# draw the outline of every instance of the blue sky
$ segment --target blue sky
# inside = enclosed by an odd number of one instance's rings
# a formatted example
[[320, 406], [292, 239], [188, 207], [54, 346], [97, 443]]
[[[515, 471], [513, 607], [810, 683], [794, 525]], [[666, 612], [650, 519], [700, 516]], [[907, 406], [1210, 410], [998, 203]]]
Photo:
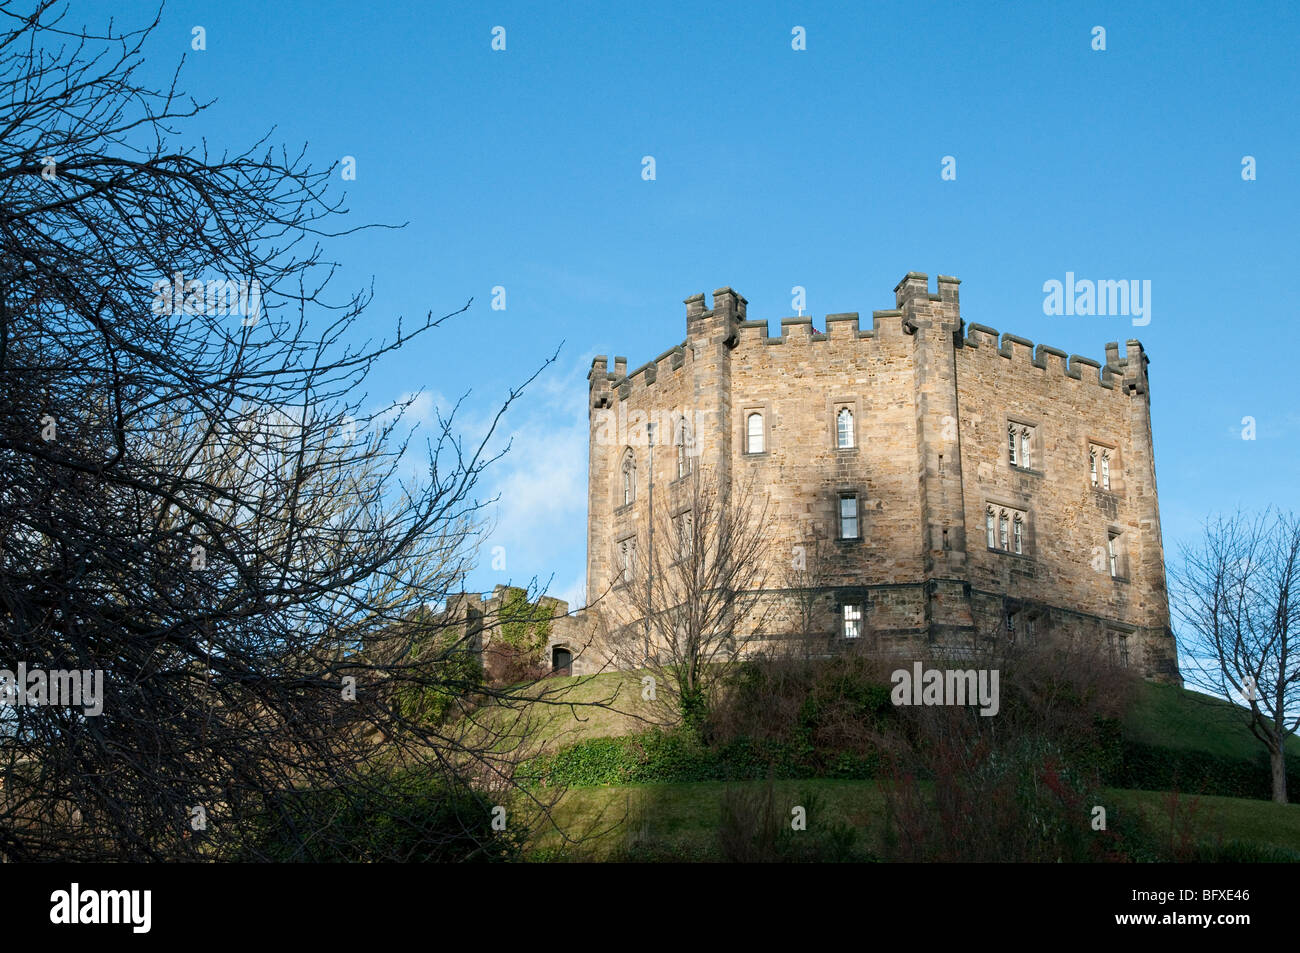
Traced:
[[[1105, 341], [1139, 337], [1149, 353], [1161, 513], [1169, 558], [1216, 509], [1295, 504], [1300, 416], [1295, 398], [1300, 145], [1296, 6], [1259, 4], [669, 3], [287, 3], [171, 2], [147, 53], [160, 72], [185, 53], [184, 89], [219, 102], [189, 129], [217, 147], [242, 146], [269, 130], [321, 166], [354, 155], [357, 180], [345, 183], [351, 220], [410, 224], [350, 237], [329, 248], [346, 265], [339, 288], [376, 284], [369, 330], [381, 334], [397, 316], [450, 311], [474, 297], [470, 312], [388, 363], [369, 389], [377, 402], [424, 389], [427, 408], [471, 391], [464, 410], [471, 431], [563, 341], [559, 359], [506, 422], [515, 444], [482, 489], [504, 495], [491, 545], [505, 546], [507, 571], [493, 572], [486, 551], [470, 588], [554, 575], [553, 594], [580, 594], [585, 556], [586, 374], [593, 354], [626, 355], [634, 368], [684, 338], [684, 296], [730, 284], [748, 298], [751, 320], [790, 316], [792, 286], [804, 286], [812, 315], [893, 307], [892, 288], [908, 270], [960, 276], [964, 318], [1100, 360]], [[1070, 271], [1082, 278], [1151, 280], [1151, 324], [1136, 329], [1127, 316], [1045, 316], [1043, 283]], [[206, 28], [207, 50], [189, 50], [193, 26]], [[495, 285], [506, 287], [506, 310], [489, 309]], [[956, 180], [940, 179], [942, 157], [956, 158]], [[506, 27], [506, 51], [491, 50], [491, 30]], [[1255, 156], [1257, 180], [1242, 180], [1242, 158]], [[1256, 440], [1240, 439], [1244, 416], [1256, 418]], [[805, 27], [807, 50], [791, 49], [793, 27]], [[655, 156], [656, 180], [641, 179], [644, 155]], [[1092, 50], [1092, 28], [1106, 28], [1106, 50]]]

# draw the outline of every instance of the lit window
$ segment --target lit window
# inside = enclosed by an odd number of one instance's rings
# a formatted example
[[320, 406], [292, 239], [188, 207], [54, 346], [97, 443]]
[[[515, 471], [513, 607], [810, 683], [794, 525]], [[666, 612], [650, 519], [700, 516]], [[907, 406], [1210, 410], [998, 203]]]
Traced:
[[837, 415], [837, 447], [841, 449], [854, 447], [853, 418], [852, 411], [846, 407], [840, 409]]
[[848, 495], [840, 497], [840, 539], [858, 539], [858, 501], [856, 495]]
[[842, 633], [844, 638], [858, 638], [860, 634], [862, 611], [860, 605], [844, 605], [842, 611]]
[[762, 413], [750, 413], [747, 419], [747, 453], [762, 453], [764, 449], [764, 425]]

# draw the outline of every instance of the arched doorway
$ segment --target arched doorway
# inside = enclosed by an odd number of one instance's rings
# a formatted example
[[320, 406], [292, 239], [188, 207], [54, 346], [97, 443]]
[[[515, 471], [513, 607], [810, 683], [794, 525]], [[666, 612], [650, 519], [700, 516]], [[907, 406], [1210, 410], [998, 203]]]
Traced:
[[570, 650], [565, 647], [556, 645], [552, 648], [552, 674], [563, 676], [567, 676], [572, 674], [572, 654]]

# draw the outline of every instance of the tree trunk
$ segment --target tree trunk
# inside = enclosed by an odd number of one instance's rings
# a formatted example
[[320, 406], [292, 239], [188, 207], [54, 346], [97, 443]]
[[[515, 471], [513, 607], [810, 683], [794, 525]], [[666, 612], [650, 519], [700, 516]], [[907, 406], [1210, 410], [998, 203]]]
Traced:
[[1275, 750], [1270, 750], [1270, 757], [1272, 780], [1272, 798], [1275, 803], [1288, 804], [1287, 783], [1285, 765], [1285, 749], [1283, 744], [1279, 744]]

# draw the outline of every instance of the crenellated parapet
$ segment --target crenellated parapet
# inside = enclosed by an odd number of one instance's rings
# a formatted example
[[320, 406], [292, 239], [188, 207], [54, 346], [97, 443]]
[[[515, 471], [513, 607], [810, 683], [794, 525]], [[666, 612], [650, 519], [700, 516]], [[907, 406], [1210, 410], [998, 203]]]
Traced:
[[[820, 331], [815, 318], [809, 315], [781, 318], [779, 335], [772, 335], [767, 321], [747, 320], [747, 300], [728, 286], [715, 290], [713, 308], [706, 307], [706, 295], [700, 292], [685, 299], [688, 339], [629, 372], [625, 357], [615, 357], [612, 369], [604, 355], [595, 358], [588, 376], [592, 409], [609, 408], [616, 400], [626, 400], [640, 388], [652, 388], [661, 378], [681, 370], [696, 347], [692, 339], [706, 327], [712, 327], [728, 353], [753, 347], [789, 345], [816, 345], [830, 348], [879, 339], [893, 332], [913, 333], [918, 326], [929, 326], [928, 314], [940, 314], [945, 307], [958, 314], [960, 279], [940, 274], [937, 278], [938, 293], [929, 292], [927, 274], [910, 271], [895, 288], [896, 308], [872, 311], [870, 328], [863, 328], [858, 311], [825, 314]], [[987, 348], [1010, 362], [1063, 378], [1097, 383], [1100, 387], [1130, 395], [1147, 393], [1147, 357], [1139, 341], [1128, 340], [1122, 353], [1118, 342], [1107, 343], [1104, 362], [1074, 354], [978, 323], [959, 322], [964, 329], [953, 334], [955, 348], [961, 349]]]
[[1118, 344], [1113, 342], [1106, 344], [1106, 360], [1102, 362], [1076, 354], [1068, 355], [1063, 350], [1044, 344], [1036, 345], [1028, 339], [1011, 333], [1000, 333], [995, 329], [982, 324], [970, 323], [964, 336], [957, 339], [960, 347], [972, 349], [989, 348], [1006, 360], [1065, 378], [1096, 383], [1101, 387], [1129, 394], [1147, 392], [1146, 364], [1150, 362], [1138, 340], [1127, 340], [1125, 356], [1121, 357]]
[[[689, 510], [686, 474], [715, 474], [724, 492], [759, 485], [772, 508], [774, 549], [820, 554], [828, 601], [817, 624], [833, 643], [869, 631], [880, 645], [974, 645], [1001, 638], [1023, 619], [1042, 634], [1085, 638], [1101, 652], [1109, 645], [1148, 676], [1176, 681], [1159, 522], [1146, 353], [1138, 340], [1106, 343], [1104, 358], [1094, 359], [962, 318], [957, 278], [910, 271], [895, 287], [892, 308], [789, 316], [774, 322], [748, 319], [746, 299], [729, 286], [685, 298], [686, 339], [635, 368], [623, 357], [593, 359], [589, 378], [591, 435], [588, 468], [588, 591], [619, 602], [619, 586], [640, 554], [668, 544], [649, 528], [656, 513], [677, 519]], [[788, 557], [773, 562], [773, 578], [785, 579]], [[995, 505], [1006, 525], [988, 522]], [[849, 619], [862, 623], [845, 635]]]

